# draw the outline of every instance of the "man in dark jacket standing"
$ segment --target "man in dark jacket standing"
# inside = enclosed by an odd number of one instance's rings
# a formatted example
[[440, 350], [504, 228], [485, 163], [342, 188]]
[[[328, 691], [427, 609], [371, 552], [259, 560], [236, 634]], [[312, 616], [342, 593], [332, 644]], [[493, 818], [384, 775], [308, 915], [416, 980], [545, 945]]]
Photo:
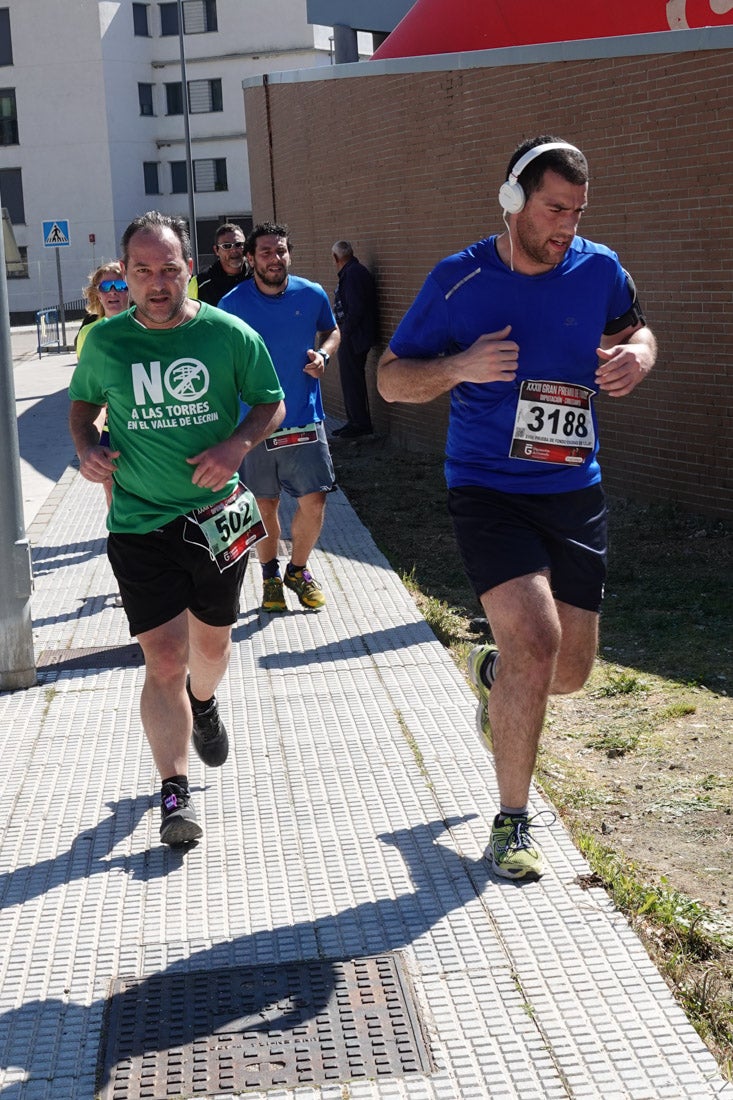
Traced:
[[221, 298], [246, 278], [247, 270], [245, 259], [245, 237], [241, 228], [233, 223], [225, 223], [217, 227], [213, 249], [218, 259], [207, 269], [199, 275], [192, 278], [189, 284], [188, 293], [189, 298], [204, 301], [213, 306], [217, 306]]
[[376, 287], [371, 273], [355, 256], [349, 241], [341, 240], [333, 244], [332, 255], [338, 274], [338, 283], [334, 297], [334, 312], [341, 334], [341, 342], [338, 352], [340, 378], [347, 420], [345, 426], [334, 431], [333, 435], [342, 438], [355, 438], [373, 433], [369, 407], [365, 371], [368, 352], [377, 340], [377, 314]]

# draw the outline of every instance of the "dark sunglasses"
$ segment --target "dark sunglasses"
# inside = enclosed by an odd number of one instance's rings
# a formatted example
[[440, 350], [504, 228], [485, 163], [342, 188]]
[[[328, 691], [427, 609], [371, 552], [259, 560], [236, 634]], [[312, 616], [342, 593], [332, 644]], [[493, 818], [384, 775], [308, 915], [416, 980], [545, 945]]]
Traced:
[[101, 281], [97, 286], [98, 290], [104, 293], [114, 290], [120, 292], [128, 291], [128, 285], [123, 279], [107, 279]]
[[216, 246], [226, 251], [234, 249], [240, 250], [244, 250], [245, 246], [245, 242], [221, 242]]

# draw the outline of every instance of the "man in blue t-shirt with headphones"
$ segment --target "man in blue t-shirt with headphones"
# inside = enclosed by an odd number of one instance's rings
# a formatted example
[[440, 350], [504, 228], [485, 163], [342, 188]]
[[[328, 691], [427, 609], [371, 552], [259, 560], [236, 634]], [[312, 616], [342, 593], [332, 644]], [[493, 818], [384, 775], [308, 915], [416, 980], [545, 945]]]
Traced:
[[388, 402], [423, 403], [450, 392], [450, 411], [445, 464], [451, 516], [465, 567], [486, 614], [496, 645], [479, 645], [469, 654], [468, 673], [478, 692], [477, 724], [494, 753], [500, 801], [489, 841], [494, 871], [506, 879], [537, 878], [542, 872], [542, 854], [533, 834], [528, 804], [530, 785], [549, 694], [579, 691], [590, 673], [597, 649], [599, 614], [606, 568], [606, 511], [597, 456], [598, 435], [594, 398], [599, 390], [612, 398], [627, 396], [647, 376], [656, 359], [656, 340], [646, 325], [633, 282], [613, 251], [575, 235], [587, 203], [588, 167], [583, 153], [566, 142], [546, 134], [524, 142], [514, 151], [499, 197], [506, 229], [440, 262], [430, 273], [379, 362], [378, 388]]

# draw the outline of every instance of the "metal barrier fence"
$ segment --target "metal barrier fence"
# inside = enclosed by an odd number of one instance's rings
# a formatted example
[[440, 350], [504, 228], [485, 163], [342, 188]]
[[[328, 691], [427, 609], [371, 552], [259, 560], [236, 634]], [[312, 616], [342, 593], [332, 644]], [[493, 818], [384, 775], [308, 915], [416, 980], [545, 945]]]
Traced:
[[40, 359], [44, 350], [48, 351], [54, 348], [59, 351], [60, 345], [59, 320], [59, 311], [55, 308], [39, 310], [36, 314], [37, 340], [37, 351]]
[[[85, 316], [87, 303], [85, 298], [81, 297], [64, 303], [62, 318], [60, 308], [56, 306], [43, 308], [35, 313], [37, 332], [37, 350], [40, 359], [42, 352], [51, 350], [64, 351], [69, 350], [65, 345], [65, 321], [70, 315], [76, 314], [81, 317]], [[60, 327], [63, 335], [63, 341], [60, 336]]]

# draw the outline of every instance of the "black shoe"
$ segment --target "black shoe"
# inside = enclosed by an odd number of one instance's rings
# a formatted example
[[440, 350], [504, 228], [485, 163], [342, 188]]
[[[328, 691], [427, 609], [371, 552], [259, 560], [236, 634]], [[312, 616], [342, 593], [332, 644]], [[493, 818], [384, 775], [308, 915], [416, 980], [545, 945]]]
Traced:
[[197, 704], [191, 694], [189, 677], [186, 685], [193, 712], [193, 742], [196, 753], [205, 765], [212, 767], [218, 767], [224, 764], [228, 756], [229, 750], [229, 743], [226, 729], [219, 715], [217, 703], [215, 697], [207, 709], [202, 712], [196, 709]]
[[161, 842], [170, 846], [179, 846], [191, 843], [199, 839], [204, 833], [199, 824], [195, 810], [191, 802], [190, 792], [185, 788], [172, 781], [166, 781], [161, 790], [161, 817], [160, 836]]
[[373, 434], [373, 428], [364, 428], [353, 425], [347, 425], [336, 433], [340, 439], [354, 439]]

